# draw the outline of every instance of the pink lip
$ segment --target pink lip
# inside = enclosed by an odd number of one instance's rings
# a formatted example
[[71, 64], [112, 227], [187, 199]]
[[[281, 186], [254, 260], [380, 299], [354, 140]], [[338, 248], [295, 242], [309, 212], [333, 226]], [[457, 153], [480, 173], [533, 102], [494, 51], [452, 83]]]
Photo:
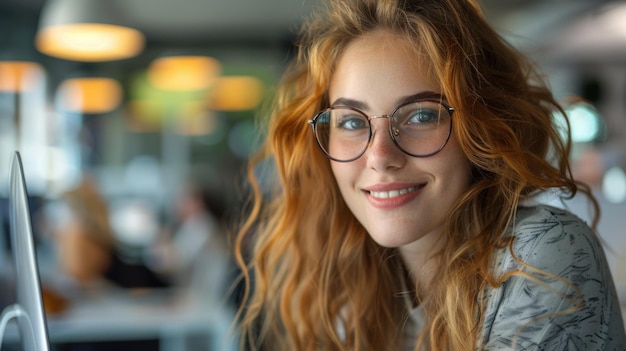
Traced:
[[[381, 183], [365, 188], [363, 188], [367, 201], [373, 206], [380, 209], [392, 209], [400, 207], [412, 201], [417, 198], [427, 183]], [[399, 191], [403, 189], [408, 189], [413, 188], [412, 190], [403, 194], [395, 194], [395, 196], [387, 198], [375, 197], [370, 193], [375, 192], [390, 192]]]

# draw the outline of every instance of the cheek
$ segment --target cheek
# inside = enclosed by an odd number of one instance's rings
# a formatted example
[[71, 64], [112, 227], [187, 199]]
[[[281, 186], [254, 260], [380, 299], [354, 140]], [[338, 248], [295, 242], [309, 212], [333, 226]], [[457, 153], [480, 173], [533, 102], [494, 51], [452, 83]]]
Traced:
[[343, 195], [345, 196], [345, 191], [351, 188], [351, 184], [355, 182], [358, 172], [355, 166], [358, 161], [353, 161], [348, 163], [332, 162], [331, 160], [331, 168], [336, 182]]
[[331, 161], [331, 169], [335, 180], [339, 187], [341, 188], [342, 178], [343, 173], [342, 169], [341, 164], [334, 162]]
[[431, 174], [435, 181], [433, 185], [438, 197], [445, 199], [444, 203], [448, 204], [454, 201], [466, 191], [472, 182], [471, 165], [453, 135], [445, 148], [438, 154], [431, 158], [427, 158], [422, 160], [416, 160], [413, 162], [421, 162], [419, 165], [424, 171]]
[[462, 193], [470, 186], [472, 179], [471, 164], [454, 139], [450, 139], [450, 152], [447, 156], [445, 161], [445, 173], [448, 175], [447, 178], [452, 180], [453, 184], [451, 184], [456, 190], [457, 193]]

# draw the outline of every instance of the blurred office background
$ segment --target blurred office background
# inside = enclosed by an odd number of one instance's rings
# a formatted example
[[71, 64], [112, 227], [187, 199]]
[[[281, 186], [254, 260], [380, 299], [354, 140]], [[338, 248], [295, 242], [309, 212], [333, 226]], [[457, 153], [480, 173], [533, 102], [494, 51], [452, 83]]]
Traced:
[[[236, 274], [228, 249], [229, 223], [237, 218], [244, 194], [243, 168], [263, 136], [254, 119], [265, 111], [285, 65], [293, 54], [293, 41], [302, 18], [316, 7], [318, 0], [0, 0], [0, 168], [7, 171], [0, 179], [0, 190], [3, 221], [0, 249], [1, 269], [0, 306], [9, 303], [12, 294], [6, 230], [8, 168], [13, 150], [21, 151], [30, 195], [52, 339], [58, 350], [107, 349], [230, 349], [229, 329], [238, 293], [228, 290]], [[485, 0], [481, 2], [491, 24], [516, 47], [532, 56], [543, 70], [557, 97], [563, 101], [572, 123], [575, 145], [572, 159], [576, 176], [593, 187], [604, 211], [599, 227], [622, 300], [626, 301], [626, 130], [626, 2], [593, 0]], [[59, 25], [79, 22], [107, 24], [105, 33], [127, 35], [124, 39], [92, 38], [99, 26], [81, 27], [77, 33]], [[588, 219], [588, 210], [578, 198], [562, 204]], [[81, 240], [80, 231], [99, 232]], [[53, 46], [66, 43], [68, 48]]]

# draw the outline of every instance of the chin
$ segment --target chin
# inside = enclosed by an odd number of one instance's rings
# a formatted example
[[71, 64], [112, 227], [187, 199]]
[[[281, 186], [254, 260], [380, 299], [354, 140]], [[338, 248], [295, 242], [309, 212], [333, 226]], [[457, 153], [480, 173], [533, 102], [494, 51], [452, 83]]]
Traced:
[[388, 234], [374, 235], [370, 234], [370, 237], [379, 245], [386, 248], [398, 248], [407, 244], [415, 240], [413, 239], [406, 238], [394, 236], [393, 234]]

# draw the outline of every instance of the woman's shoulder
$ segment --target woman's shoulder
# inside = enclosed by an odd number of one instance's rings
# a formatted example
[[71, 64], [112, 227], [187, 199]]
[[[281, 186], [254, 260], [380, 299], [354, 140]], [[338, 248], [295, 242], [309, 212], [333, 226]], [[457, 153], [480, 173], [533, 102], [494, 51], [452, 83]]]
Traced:
[[567, 209], [559, 208], [547, 205], [537, 205], [529, 207], [519, 207], [517, 212], [514, 229], [516, 237], [521, 234], [532, 233], [538, 231], [548, 231], [559, 228], [577, 233], [588, 234], [592, 234], [593, 232], [587, 223], [578, 216]]
[[600, 242], [596, 234], [587, 223], [575, 214], [565, 209], [544, 205], [529, 207], [519, 207], [510, 235], [514, 236], [513, 246], [515, 254], [525, 256], [532, 261], [541, 253], [546, 254], [551, 253], [555, 258], [561, 255], [575, 254], [581, 250], [595, 254], [603, 251]]
[[509, 235], [513, 237], [512, 246], [501, 250], [496, 255], [494, 266], [496, 275], [530, 267], [563, 277], [576, 276], [576, 271], [584, 266], [587, 274], [593, 272], [598, 275], [607, 275], [608, 269], [603, 247], [597, 235], [586, 222], [573, 213], [565, 209], [544, 205], [529, 207], [520, 207], [517, 212], [516, 219], [510, 230]]
[[538, 269], [561, 275], [568, 267], [579, 266], [573, 262], [588, 264], [597, 268], [603, 269], [606, 264], [606, 259], [603, 248], [597, 235], [586, 222], [575, 214], [565, 209], [544, 205], [518, 208], [516, 218], [508, 233], [513, 239], [512, 246], [499, 250], [496, 255], [493, 267], [496, 274], [522, 268], [520, 261]]
[[[514, 239], [511, 246], [498, 251], [494, 262], [496, 278], [507, 277], [499, 287], [488, 289], [485, 295], [486, 299], [484, 342], [489, 350], [513, 344], [515, 340], [529, 349], [558, 349], [575, 341], [576, 345], [585, 345], [577, 349], [594, 350], [621, 350], [626, 342], [616, 293], [603, 248], [596, 234], [582, 219], [565, 209], [541, 205], [520, 208], [510, 234]], [[511, 271], [519, 274], [508, 275]]]

